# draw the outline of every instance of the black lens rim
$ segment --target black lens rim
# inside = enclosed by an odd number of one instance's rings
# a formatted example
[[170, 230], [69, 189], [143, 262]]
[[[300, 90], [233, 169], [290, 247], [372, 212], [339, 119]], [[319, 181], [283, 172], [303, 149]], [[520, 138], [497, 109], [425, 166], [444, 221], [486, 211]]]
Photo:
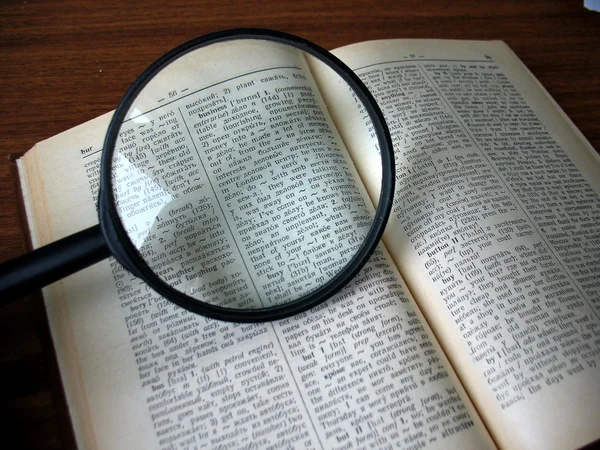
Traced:
[[[113, 256], [128, 270], [145, 281], [154, 290], [168, 300], [190, 311], [213, 319], [246, 323], [264, 322], [290, 317], [315, 307], [328, 299], [349, 283], [366, 263], [381, 239], [391, 211], [395, 186], [395, 168], [392, 142], [388, 128], [382, 113], [375, 100], [364, 84], [352, 70], [330, 52], [311, 42], [297, 36], [273, 30], [254, 28], [240, 28], [211, 33], [187, 42], [169, 52], [157, 60], [142, 73], [125, 94], [114, 114], [107, 131], [103, 148], [98, 209], [101, 229]], [[161, 68], [189, 52], [212, 43], [241, 39], [257, 39], [287, 44], [306, 52], [325, 63], [347, 82], [364, 105], [372, 121], [378, 139], [382, 164], [382, 182], [379, 202], [373, 223], [362, 246], [342, 271], [324, 285], [307, 295], [286, 304], [256, 309], [238, 309], [215, 306], [190, 297], [172, 287], [155, 275], [134, 246], [121, 223], [113, 196], [112, 175], [112, 162], [121, 125], [138, 94]]]

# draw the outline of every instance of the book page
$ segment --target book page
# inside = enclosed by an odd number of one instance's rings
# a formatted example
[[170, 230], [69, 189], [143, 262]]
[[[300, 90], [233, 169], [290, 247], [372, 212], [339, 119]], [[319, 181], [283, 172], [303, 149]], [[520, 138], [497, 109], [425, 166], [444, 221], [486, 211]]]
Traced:
[[[402, 41], [361, 43], [338, 50], [334, 53], [354, 69], [372, 91], [384, 113], [394, 140], [397, 168], [394, 214], [383, 240], [497, 442], [504, 448], [576, 448], [600, 437], [600, 286], [598, 282], [600, 263], [600, 169], [598, 156], [509, 49], [502, 42]], [[321, 81], [322, 92], [347, 143], [358, 143], [348, 147], [366, 183], [378, 184], [378, 169], [368, 163], [373, 156], [361, 151], [368, 136], [352, 134], [361, 117], [346, 107], [354, 102], [349, 94]]]
[[[495, 446], [384, 249], [377, 251], [356, 279], [331, 300], [293, 318], [271, 323], [244, 324], [220, 322], [195, 315], [164, 300], [111, 258], [44, 289], [49, 319], [78, 444], [83, 448], [278, 448], [289, 447], [340, 449], [345, 448], [491, 448]], [[41, 143], [21, 161], [22, 179], [30, 181], [32, 226], [43, 244], [96, 223], [95, 201], [97, 197], [102, 139], [111, 115], [107, 115]], [[264, 59], [267, 67], [274, 61]]]

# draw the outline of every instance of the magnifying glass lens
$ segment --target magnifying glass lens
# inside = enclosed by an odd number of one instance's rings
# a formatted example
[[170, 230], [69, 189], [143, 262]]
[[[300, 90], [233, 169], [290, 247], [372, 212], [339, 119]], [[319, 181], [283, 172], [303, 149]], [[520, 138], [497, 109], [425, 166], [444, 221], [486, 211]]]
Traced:
[[[294, 46], [257, 39], [246, 39], [211, 44], [192, 50], [163, 66], [137, 94], [119, 130], [112, 165], [112, 191], [119, 220], [130, 241], [157, 280], [198, 301], [216, 306], [238, 309], [268, 308], [296, 301], [332, 282], [357, 257], [373, 225], [375, 208], [365, 190], [346, 144], [329, 112], [321, 91], [327, 83], [345, 84], [343, 77]], [[314, 65], [324, 65], [328, 83], [314, 81]], [[369, 133], [371, 119], [365, 115], [365, 133]], [[365, 108], [355, 97], [356, 109]], [[354, 95], [348, 86], [347, 95]]]

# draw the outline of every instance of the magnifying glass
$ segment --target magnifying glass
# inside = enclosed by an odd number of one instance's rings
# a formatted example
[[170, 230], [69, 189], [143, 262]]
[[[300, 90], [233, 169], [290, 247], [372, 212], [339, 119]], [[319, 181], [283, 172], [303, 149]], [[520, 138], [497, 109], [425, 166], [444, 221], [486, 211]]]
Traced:
[[[292, 316], [325, 301], [347, 284], [365, 264], [381, 238], [391, 209], [394, 189], [394, 164], [391, 139], [382, 114], [367, 88], [345, 64], [321, 47], [295, 36], [269, 30], [237, 29], [210, 34], [181, 45], [152, 64], [128, 90], [114, 114], [104, 141], [98, 210], [100, 224], [0, 265], [0, 296], [5, 303], [111, 256], [167, 299], [184, 308], [215, 319], [242, 322], [259, 322]], [[364, 118], [364, 132], [376, 136], [377, 148], [371, 150], [381, 168], [380, 191], [376, 199], [368, 197], [345, 142], [327, 108], [322, 90], [332, 83], [344, 86]], [[316, 71], [327, 76], [315, 80]]]

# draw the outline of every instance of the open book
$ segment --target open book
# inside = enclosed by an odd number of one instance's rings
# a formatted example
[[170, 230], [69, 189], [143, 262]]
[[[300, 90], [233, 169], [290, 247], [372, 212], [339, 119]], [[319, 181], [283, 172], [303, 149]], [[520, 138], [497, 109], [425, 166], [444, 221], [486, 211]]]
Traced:
[[[102, 262], [43, 290], [52, 334], [78, 445], [82, 448], [343, 448], [575, 448], [600, 438], [600, 163], [598, 155], [515, 55], [501, 42], [395, 40], [360, 43], [333, 51], [363, 79], [383, 110], [394, 141], [397, 185], [393, 213], [382, 244], [356, 279], [333, 299], [299, 316], [273, 323], [244, 325], [214, 321], [188, 313], [156, 295], [112, 260]], [[42, 245], [97, 223], [96, 206], [101, 146], [110, 114], [37, 144], [18, 163], [34, 246]], [[303, 74], [314, 78], [351, 157], [372, 200], [379, 191], [372, 138], [364, 132], [350, 95], [317, 69]]]

